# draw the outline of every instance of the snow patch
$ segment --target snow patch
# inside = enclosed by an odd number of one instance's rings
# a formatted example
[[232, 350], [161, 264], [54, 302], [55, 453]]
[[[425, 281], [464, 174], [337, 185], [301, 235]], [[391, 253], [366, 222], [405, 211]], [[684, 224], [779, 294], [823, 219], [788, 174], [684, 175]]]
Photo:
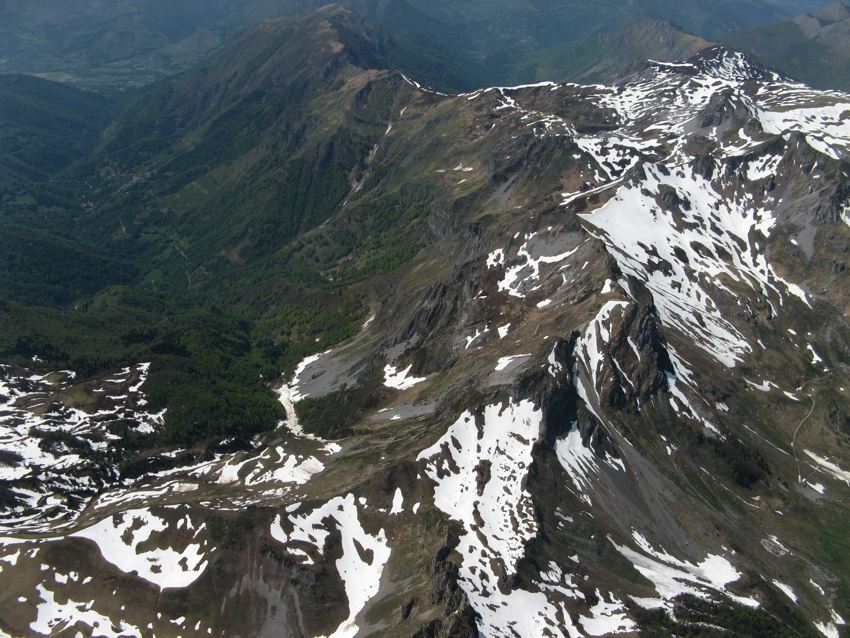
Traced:
[[92, 629], [91, 635], [95, 637], [116, 638], [142, 638], [142, 631], [136, 626], [121, 620], [116, 621], [91, 609], [94, 601], [85, 603], [68, 600], [64, 603], [57, 602], [53, 592], [49, 590], [42, 584], [37, 584], [36, 589], [42, 602], [37, 605], [37, 619], [30, 624], [30, 629], [42, 635], [55, 635], [58, 627], [60, 631], [65, 626], [83, 623]]
[[[297, 543], [313, 545], [320, 553], [324, 552], [325, 543], [332, 527], [336, 528], [341, 538], [342, 556], [336, 560], [336, 569], [343, 582], [349, 607], [349, 615], [328, 638], [351, 638], [359, 632], [357, 617], [379, 590], [384, 567], [391, 553], [384, 530], [380, 530], [374, 536], [365, 532], [359, 519], [358, 508], [354, 495], [350, 493], [342, 497], [337, 497], [306, 514], [290, 516], [288, 521], [293, 527], [292, 532], [287, 534], [282, 527], [282, 515], [277, 516], [271, 527], [271, 535], [278, 541], [287, 545]], [[293, 549], [302, 556], [306, 556], [304, 564], [313, 564], [312, 558], [296, 545]]]
[[[594, 480], [594, 475], [598, 474], [601, 468], [596, 456], [592, 450], [583, 444], [577, 421], [575, 422], [565, 438], [558, 440], [555, 445], [555, 452], [560, 463], [580, 492], [576, 495], [588, 505], [592, 507], [591, 493]], [[622, 460], [611, 457], [605, 453], [606, 464], [615, 469], [625, 471]]]
[[496, 362], [495, 371], [501, 371], [505, 369], [511, 365], [513, 361], [517, 360], [524, 359], [531, 356], [530, 354], [523, 354], [519, 355], [515, 355], [502, 357]]
[[[479, 417], [465, 411], [439, 441], [418, 455], [418, 460], [426, 462], [425, 473], [435, 484], [434, 501], [437, 508], [465, 526], [457, 547], [463, 558], [459, 573], [459, 580], [473, 607], [481, 616], [479, 627], [483, 635], [494, 638], [513, 638], [517, 636], [540, 636], [555, 632], [559, 628], [572, 638], [581, 636], [562, 602], [552, 602], [545, 593], [517, 589], [505, 594], [496, 585], [496, 565], [501, 565], [504, 573], [511, 574], [524, 554], [526, 544], [538, 534], [538, 526], [531, 497], [522, 485], [532, 459], [531, 450], [541, 431], [542, 413], [534, 409], [533, 402], [525, 400], [517, 403], [486, 406]], [[566, 588], [557, 588], [559, 593], [575, 598], [579, 595]]]
[[798, 598], [791, 587], [775, 579], [771, 583], [775, 586], [793, 601], [794, 603], [798, 603]]
[[123, 512], [102, 520], [94, 525], [70, 535], [74, 537], [85, 538], [95, 542], [98, 546], [104, 559], [126, 573], [136, 572], [138, 576], [161, 588], [186, 588], [201, 576], [207, 565], [206, 554], [197, 540], [197, 535], [203, 527], [196, 530], [194, 537], [183, 543], [180, 551], [170, 547], [157, 547], [154, 542], [162, 542], [163, 534], [169, 527], [167, 522], [147, 509], [137, 509]]
[[394, 366], [387, 364], [384, 369], [385, 375], [384, 385], [388, 387], [400, 390], [408, 389], [426, 380], [426, 378], [406, 377], [412, 368], [412, 364], [399, 373]]
[[401, 488], [397, 488], [394, 494], [393, 500], [392, 507], [390, 511], [390, 515], [402, 513], [403, 509], [403, 494]]
[[845, 482], [850, 486], [850, 472], [844, 471], [836, 464], [824, 458], [819, 456], [810, 450], [806, 449], [804, 451], [806, 455], [813, 459], [820, 469], [837, 479]]
[[633, 530], [632, 537], [640, 552], [634, 551], [628, 547], [619, 545], [609, 538], [616, 549], [633, 564], [638, 571], [653, 583], [662, 600], [646, 599], [635, 599], [644, 606], [672, 608], [672, 599], [682, 594], [689, 594], [705, 599], [710, 598], [713, 592], [723, 593], [737, 602], [752, 607], [758, 607], [759, 603], [754, 599], [733, 595], [726, 590], [726, 585], [738, 580], [741, 575], [728, 560], [721, 556], [708, 554], [704, 560], [697, 564], [678, 559], [662, 549], [656, 550], [644, 536]]

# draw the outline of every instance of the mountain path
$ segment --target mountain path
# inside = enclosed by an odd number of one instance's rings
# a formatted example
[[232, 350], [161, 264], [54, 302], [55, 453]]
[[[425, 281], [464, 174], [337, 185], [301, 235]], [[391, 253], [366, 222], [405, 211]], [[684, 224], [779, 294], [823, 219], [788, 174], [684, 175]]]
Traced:
[[[795, 445], [798, 434], [802, 427], [812, 414], [816, 406], [816, 399], [812, 396], [808, 395], [812, 402], [809, 412], [803, 418], [797, 426], [792, 437], [792, 448], [797, 465], [798, 471], [798, 482], [804, 482], [801, 474], [799, 461]], [[808, 384], [823, 381], [831, 377], [831, 373], [822, 377], [806, 381], [803, 385], [798, 388], [798, 392], [802, 392]]]

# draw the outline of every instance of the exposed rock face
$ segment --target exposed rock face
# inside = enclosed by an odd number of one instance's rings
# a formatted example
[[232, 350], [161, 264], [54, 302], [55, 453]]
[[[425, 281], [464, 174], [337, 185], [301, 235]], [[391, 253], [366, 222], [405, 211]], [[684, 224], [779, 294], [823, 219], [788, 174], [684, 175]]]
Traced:
[[[612, 86], [545, 85], [444, 96], [424, 91], [389, 71], [351, 72], [351, 84], [393, 85], [382, 107], [395, 118], [369, 161], [383, 188], [401, 187], [415, 154], [417, 175], [435, 195], [428, 227], [432, 240], [390, 281], [372, 282], [381, 294], [375, 317], [355, 338], [305, 362], [284, 389], [288, 401], [339, 395], [345, 402], [366, 394], [348, 437], [332, 442], [281, 429], [244, 447], [157, 452], [118, 473], [112, 467], [72, 500], [56, 476], [86, 467], [72, 446], [108, 440], [108, 421], [148, 423], [135, 367], [114, 383], [125, 391], [121, 400], [51, 411], [35, 400], [70, 392], [68, 384], [9, 370], [0, 381], [4, 441], [2, 502], [7, 528], [0, 540], [0, 565], [7, 585], [0, 598], [0, 628], [15, 635], [47, 635], [114, 625], [114, 635], [364, 636], [434, 637], [627, 635], [676, 623], [682, 634], [714, 624], [739, 632], [742, 617], [774, 629], [835, 636], [848, 611], [846, 566], [829, 543], [847, 522], [848, 472], [844, 352], [850, 339], [844, 250], [850, 242], [846, 164], [850, 146], [846, 96], [814, 91], [760, 68], [746, 57], [711, 47], [684, 64], [646, 63]], [[50, 424], [24, 432], [21, 423]]]

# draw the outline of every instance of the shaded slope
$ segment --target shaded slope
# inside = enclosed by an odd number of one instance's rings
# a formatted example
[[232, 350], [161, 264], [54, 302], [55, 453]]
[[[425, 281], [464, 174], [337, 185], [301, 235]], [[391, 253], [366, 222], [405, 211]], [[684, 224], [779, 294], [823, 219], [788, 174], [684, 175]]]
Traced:
[[[365, 162], [377, 138], [387, 126], [384, 101], [404, 83], [400, 78], [371, 93], [373, 69], [383, 66], [388, 37], [384, 31], [345, 11], [333, 8], [318, 13], [271, 20], [241, 34], [217, 54], [189, 73], [150, 88], [137, 98], [117, 120], [98, 154], [75, 169], [80, 176], [97, 172], [106, 177], [97, 182], [105, 191], [98, 211], [84, 220], [82, 228], [107, 242], [130, 237], [134, 250], [140, 250], [151, 267], [166, 270], [166, 285], [185, 289], [187, 284], [221, 288], [217, 270], [248, 274], [247, 267], [283, 248], [296, 235], [325, 221], [350, 190], [354, 169]], [[364, 118], [345, 116], [339, 120], [340, 104], [364, 105]]]
[[800, 15], [789, 21], [773, 23], [731, 33], [721, 38], [722, 42], [735, 49], [755, 54], [767, 65], [817, 88], [827, 89], [850, 90], [850, 80], [847, 70], [850, 59], [850, 10], [844, 3], [838, 2], [818, 13]]
[[601, 34], [592, 39], [573, 42], [544, 49], [535, 53], [532, 57], [536, 64], [533, 77], [525, 78], [529, 81], [539, 81], [548, 80], [560, 82], [595, 83], [609, 79], [625, 70], [630, 64], [648, 59], [661, 61], [684, 60], [713, 44], [694, 35], [685, 33], [668, 21], [645, 20], [619, 32]]
[[62, 307], [102, 289], [108, 284], [129, 282], [134, 276], [134, 267], [117, 255], [73, 235], [75, 220], [90, 207], [90, 187], [62, 175], [62, 171], [94, 150], [112, 113], [113, 100], [68, 86], [24, 75], [0, 75], [0, 236], [0, 262], [0, 297]]
[[3, 183], [7, 186], [13, 186], [14, 180], [44, 181], [94, 149], [110, 114], [111, 100], [103, 96], [28, 76], [13, 74], [0, 76], [0, 120], [3, 126], [2, 138], [3, 154], [0, 163]]
[[[527, 72], [529, 54], [566, 42], [591, 38], [604, 31], [629, 28], [643, 19], [670, 20], [703, 37], [716, 38], [731, 31], [791, 17], [799, 10], [821, 8], [816, 2], [789, 8], [785, 2], [773, 0], [731, 0], [707, 3], [658, 0], [587, 2], [580, 0], [553, 3], [524, 0], [505, 2], [422, 2], [418, 0], [351, 0], [342, 4], [367, 19], [383, 24], [400, 40], [396, 63], [411, 63], [405, 70], [422, 73], [419, 80], [455, 90], [466, 90], [491, 83], [506, 84], [519, 81]], [[162, 0], [108, 0], [73, 4], [7, 2], [0, 10], [0, 28], [3, 36], [0, 48], [0, 70], [49, 73], [51, 78], [96, 84], [143, 84], [187, 67], [219, 47], [240, 28], [284, 13], [325, 4], [324, 0], [312, 0], [306, 3], [293, 0], [193, 0], [171, 4]]]

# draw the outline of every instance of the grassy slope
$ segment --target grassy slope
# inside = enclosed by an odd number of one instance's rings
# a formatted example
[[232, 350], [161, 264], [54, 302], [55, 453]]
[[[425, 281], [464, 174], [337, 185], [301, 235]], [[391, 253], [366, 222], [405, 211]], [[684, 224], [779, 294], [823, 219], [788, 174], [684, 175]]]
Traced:
[[[63, 313], [12, 304], [2, 319], [9, 328], [0, 343], [0, 359], [30, 365], [35, 355], [47, 366], [75, 368], [82, 375], [97, 375], [134, 361], [151, 360], [150, 405], [169, 408], [164, 432], [147, 444], [190, 443], [223, 436], [249, 435], [275, 427], [281, 417], [279, 404], [260, 381], [292, 369], [303, 358], [353, 334], [365, 316], [359, 286], [373, 276], [395, 270], [412, 259], [428, 239], [421, 229], [427, 209], [420, 193], [373, 190], [380, 178], [369, 173], [366, 158], [386, 128], [393, 102], [411, 88], [399, 77], [373, 83], [366, 74], [347, 85], [334, 74], [337, 69], [349, 79], [364, 67], [382, 66], [385, 33], [346, 14], [334, 21], [278, 22], [247, 34], [194, 71], [146, 89], [124, 109], [98, 150], [63, 176], [90, 186], [91, 210], [69, 212], [68, 239], [20, 225], [4, 235], [5, 298], [63, 307], [80, 298], [77, 312]], [[360, 197], [339, 211], [352, 180], [368, 182]], [[91, 297], [111, 283], [133, 283], [137, 288], [119, 288]], [[211, 303], [232, 307], [222, 315], [210, 314]], [[48, 82], [32, 80], [42, 86], [74, 91]], [[79, 242], [91, 238], [98, 250]]]
[[95, 293], [108, 284], [129, 281], [135, 269], [127, 261], [73, 233], [75, 220], [86, 212], [90, 194], [84, 180], [68, 180], [61, 174], [65, 169], [95, 148], [111, 113], [113, 101], [107, 97], [30, 76], [13, 74], [0, 77], [0, 230], [0, 297], [53, 306], [67, 306], [82, 296]]
[[582, 40], [549, 47], [537, 52], [532, 57], [535, 76], [524, 79], [531, 81], [550, 80], [564, 82], [591, 83], [600, 82], [622, 71], [631, 63], [647, 59], [653, 59], [662, 61], [686, 59], [700, 50], [711, 45], [708, 41], [680, 30], [673, 23], [651, 20], [646, 20], [632, 27], [615, 33], [601, 34], [589, 40]]

